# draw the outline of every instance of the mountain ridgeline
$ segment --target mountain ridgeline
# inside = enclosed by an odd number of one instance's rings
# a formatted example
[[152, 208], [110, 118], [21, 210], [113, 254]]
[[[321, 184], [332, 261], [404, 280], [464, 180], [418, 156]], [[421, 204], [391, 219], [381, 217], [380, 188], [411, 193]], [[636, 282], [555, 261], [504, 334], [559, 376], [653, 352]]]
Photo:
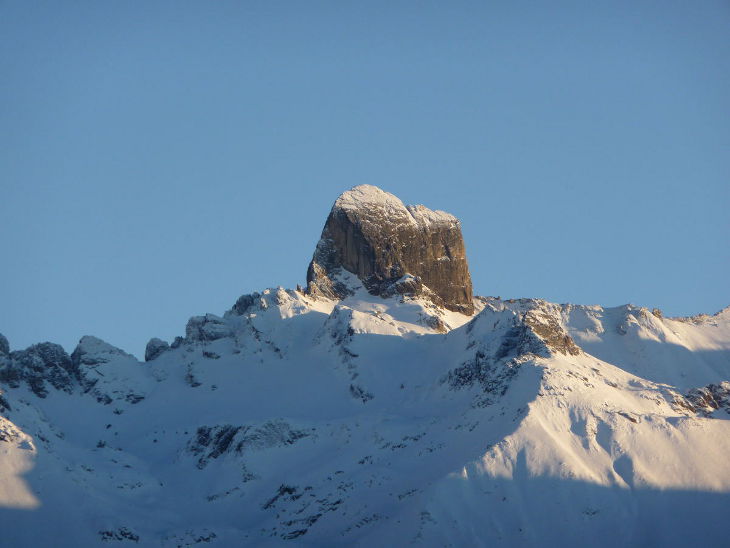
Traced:
[[447, 213], [409, 205], [376, 187], [363, 185], [341, 194], [330, 212], [308, 268], [306, 288], [271, 288], [243, 295], [222, 315], [209, 313], [189, 318], [183, 334], [172, 341], [150, 338], [143, 361], [93, 336], [84, 336], [70, 356], [60, 345], [45, 342], [18, 351], [0, 334], [0, 545], [14, 547], [351, 546], [585, 546], [726, 546], [730, 477], [730, 307], [715, 314], [673, 319], [639, 306], [605, 307], [474, 296], [459, 221]]

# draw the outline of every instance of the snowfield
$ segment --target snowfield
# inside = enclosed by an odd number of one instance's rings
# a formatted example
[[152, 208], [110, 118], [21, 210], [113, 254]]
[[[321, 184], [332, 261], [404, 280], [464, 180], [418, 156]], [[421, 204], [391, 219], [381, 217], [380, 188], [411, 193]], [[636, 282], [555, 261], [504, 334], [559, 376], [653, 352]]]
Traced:
[[437, 307], [428, 300], [398, 296], [383, 298], [369, 295], [354, 276], [346, 278], [353, 295], [339, 302], [279, 288], [243, 296], [228, 313], [192, 317], [184, 335], [168, 346], [158, 340], [146, 363], [93, 337], [84, 337], [70, 357], [51, 344], [0, 355], [0, 545], [9, 547], [152, 546], [587, 546], [728, 546], [730, 490], [730, 308], [714, 315], [672, 320], [643, 308], [560, 305], [532, 299], [475, 298], [476, 314], [471, 317]]

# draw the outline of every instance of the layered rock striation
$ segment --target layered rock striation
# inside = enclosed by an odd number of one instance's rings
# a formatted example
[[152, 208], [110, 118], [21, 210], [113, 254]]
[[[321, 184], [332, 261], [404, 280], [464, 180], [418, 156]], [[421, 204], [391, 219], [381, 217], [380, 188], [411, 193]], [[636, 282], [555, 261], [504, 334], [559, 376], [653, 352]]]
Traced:
[[348, 295], [348, 288], [341, 278], [342, 270], [352, 273], [360, 279], [371, 294], [385, 296], [397, 293], [427, 296], [437, 305], [466, 314], [474, 314], [472, 286], [460, 224], [454, 216], [441, 211], [433, 211], [421, 205], [407, 206], [395, 196], [371, 185], [360, 185], [342, 194], [336, 201], [328, 217], [307, 273], [307, 290], [309, 294], [341, 299]]

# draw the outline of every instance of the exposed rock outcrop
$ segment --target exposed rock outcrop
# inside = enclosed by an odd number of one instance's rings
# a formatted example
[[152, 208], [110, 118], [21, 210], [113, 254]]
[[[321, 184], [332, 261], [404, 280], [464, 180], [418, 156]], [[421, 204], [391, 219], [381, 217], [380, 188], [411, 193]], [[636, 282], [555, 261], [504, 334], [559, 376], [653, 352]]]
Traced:
[[4, 335], [0, 334], [0, 354], [4, 354], [5, 355], [9, 354], [9, 343], [7, 339]]
[[691, 405], [687, 406], [694, 411], [710, 417], [715, 410], [723, 409], [730, 413], [730, 382], [725, 381], [718, 384], [711, 384], [705, 387], [697, 388], [690, 391], [686, 397], [686, 401]]
[[336, 201], [327, 220], [307, 273], [307, 293], [332, 298], [344, 298], [348, 293], [348, 288], [339, 278], [342, 269], [354, 274], [360, 279], [371, 294], [386, 295], [407, 290], [412, 294], [426, 295], [437, 304], [451, 310], [469, 314], [473, 314], [472, 287], [460, 224], [454, 216], [441, 211], [433, 211], [423, 206], [405, 206], [397, 197], [374, 186], [360, 185], [342, 194]]
[[301, 439], [316, 435], [312, 429], [296, 429], [286, 422], [278, 418], [257, 426], [248, 425], [236, 426], [231, 425], [203, 426], [199, 427], [194, 437], [188, 445], [188, 450], [195, 455], [200, 455], [197, 465], [201, 470], [212, 460], [226, 454], [242, 455], [247, 452], [292, 445]]
[[158, 338], [153, 338], [148, 341], [146, 346], [145, 353], [145, 361], [149, 361], [153, 360], [166, 351], [170, 349], [169, 343]]
[[232, 335], [232, 331], [224, 319], [213, 314], [207, 314], [203, 316], [194, 316], [190, 318], [186, 326], [186, 339], [190, 341], [203, 342], [211, 341], [230, 336]]
[[78, 367], [60, 345], [48, 342], [33, 345], [24, 350], [12, 352], [0, 369], [0, 382], [6, 383], [11, 387], [18, 387], [23, 380], [35, 394], [42, 398], [46, 396], [48, 392], [47, 383], [56, 389], [71, 392], [79, 376]]
[[534, 308], [525, 313], [523, 320], [526, 325], [537, 335], [542, 339], [551, 351], [560, 353], [566, 355], [580, 355], [580, 349], [570, 336], [560, 324], [556, 317], [556, 313], [546, 309], [545, 305], [536, 301]]
[[231, 311], [237, 315], [242, 315], [246, 313], [257, 305], [262, 306], [266, 306], [266, 301], [261, 299], [261, 294], [257, 292], [250, 294], [245, 294], [238, 298]]

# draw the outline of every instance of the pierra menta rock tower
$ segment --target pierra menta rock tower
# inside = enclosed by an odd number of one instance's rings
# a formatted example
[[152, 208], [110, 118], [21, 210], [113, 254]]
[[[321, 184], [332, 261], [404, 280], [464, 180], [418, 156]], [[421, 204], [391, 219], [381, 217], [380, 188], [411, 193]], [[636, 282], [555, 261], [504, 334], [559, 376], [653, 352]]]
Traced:
[[372, 295], [387, 295], [398, 293], [426, 296], [436, 304], [464, 314], [473, 315], [472, 286], [460, 224], [456, 217], [441, 211], [433, 211], [421, 205], [405, 205], [395, 196], [372, 185], [359, 185], [345, 192], [336, 200], [328, 217], [307, 273], [307, 293], [340, 299], [348, 294], [348, 287], [342, 280], [343, 270], [356, 275]]

